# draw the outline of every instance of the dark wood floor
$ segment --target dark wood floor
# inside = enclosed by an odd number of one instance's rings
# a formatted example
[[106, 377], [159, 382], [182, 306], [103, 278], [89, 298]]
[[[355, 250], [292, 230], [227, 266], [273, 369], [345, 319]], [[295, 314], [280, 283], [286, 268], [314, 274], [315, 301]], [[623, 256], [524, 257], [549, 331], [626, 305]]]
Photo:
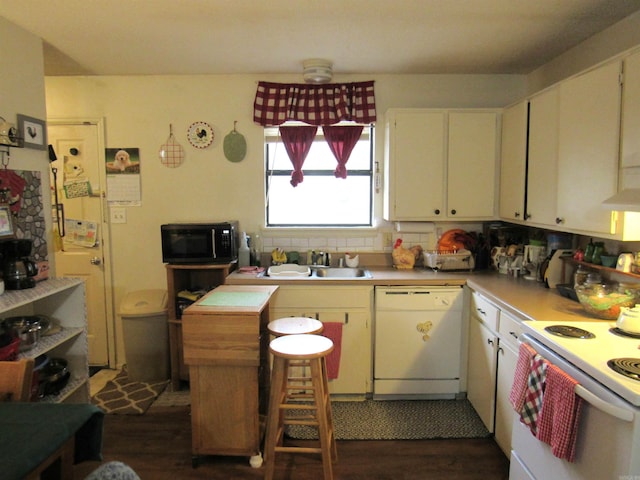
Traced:
[[[153, 407], [143, 416], [105, 415], [104, 445], [104, 461], [119, 460], [131, 466], [143, 480], [165, 480], [199, 479], [218, 480], [241, 479], [261, 479], [264, 469], [254, 469], [249, 466], [247, 457], [204, 457], [197, 468], [192, 468], [189, 407]], [[389, 441], [338, 441], [339, 462], [334, 467], [335, 480], [446, 480], [496, 480], [508, 478], [508, 460], [492, 439]], [[277, 458], [276, 480], [316, 480], [323, 477], [318, 455], [298, 455], [279, 454]], [[76, 480], [84, 478], [100, 462], [86, 462], [77, 466], [75, 472]]]

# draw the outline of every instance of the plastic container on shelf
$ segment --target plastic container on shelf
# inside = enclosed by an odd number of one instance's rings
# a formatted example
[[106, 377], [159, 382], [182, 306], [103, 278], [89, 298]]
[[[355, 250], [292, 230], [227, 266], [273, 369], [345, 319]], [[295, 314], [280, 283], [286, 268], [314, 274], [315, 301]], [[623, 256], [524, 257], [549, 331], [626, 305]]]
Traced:
[[128, 376], [130, 380], [144, 382], [165, 380], [169, 378], [169, 350], [167, 306], [168, 302], [166, 290], [152, 289], [146, 290], [133, 291], [126, 294], [121, 304], [120, 313], [123, 324], [123, 333]]

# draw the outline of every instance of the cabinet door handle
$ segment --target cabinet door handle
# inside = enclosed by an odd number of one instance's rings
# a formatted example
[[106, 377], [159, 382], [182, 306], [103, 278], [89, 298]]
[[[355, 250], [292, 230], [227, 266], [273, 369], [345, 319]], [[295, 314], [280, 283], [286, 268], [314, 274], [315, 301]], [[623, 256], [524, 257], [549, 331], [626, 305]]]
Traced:
[[492, 339], [488, 338], [487, 341], [487, 342], [489, 345], [493, 345], [494, 343]]
[[482, 315], [486, 315], [486, 311], [485, 313], [481, 308], [477, 308], [477, 312], [481, 314]]
[[519, 218], [520, 217], [520, 213], [518, 212], [514, 212], [514, 216], [515, 218]]
[[555, 222], [556, 224], [560, 224], [564, 223], [564, 219], [560, 217], [556, 217]]
[[434, 212], [437, 216], [438, 215], [440, 214], [440, 209], [435, 209]]
[[452, 215], [454, 215], [458, 212], [454, 209], [452, 209], [451, 212]]
[[511, 331], [510, 330], [509, 334], [516, 339], [518, 339], [518, 335], [515, 333], [517, 332]]
[[347, 312], [345, 312], [344, 317], [344, 321], [345, 319], [344, 323], [345, 325], [348, 324], [349, 320], [349, 313]]

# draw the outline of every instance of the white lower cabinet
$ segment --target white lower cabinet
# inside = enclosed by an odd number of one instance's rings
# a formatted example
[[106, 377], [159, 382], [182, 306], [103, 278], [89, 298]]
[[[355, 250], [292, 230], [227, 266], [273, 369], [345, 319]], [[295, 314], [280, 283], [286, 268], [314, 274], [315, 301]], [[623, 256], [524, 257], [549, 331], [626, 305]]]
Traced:
[[495, 395], [496, 371], [497, 359], [496, 355], [497, 347], [497, 336], [473, 313], [469, 321], [469, 343], [467, 393], [468, 399], [489, 431], [494, 432]]
[[476, 292], [470, 294], [471, 301], [469, 327], [469, 344], [467, 397], [489, 431], [493, 432], [497, 443], [506, 455], [510, 456], [513, 413], [509, 398], [518, 356], [518, 337], [522, 331], [520, 320], [501, 309]]
[[68, 384], [56, 395], [48, 395], [41, 401], [52, 402], [85, 403], [90, 401], [89, 390], [88, 351], [85, 288], [83, 281], [75, 278], [51, 278], [36, 284], [35, 288], [7, 291], [0, 297], [0, 318], [5, 319], [12, 316], [33, 315], [45, 315], [58, 322], [61, 328], [55, 333], [41, 337], [37, 344], [33, 348], [20, 353], [19, 358], [35, 358], [44, 354], [51, 358], [64, 358], [68, 363], [68, 369], [71, 375]]
[[499, 337], [498, 342], [496, 397], [495, 428], [495, 437], [496, 441], [505, 454], [509, 456], [511, 448], [511, 440], [513, 420], [513, 411], [509, 398], [517, 362], [519, 345], [517, 339], [521, 332], [520, 321], [507, 313], [501, 310], [498, 333]]
[[338, 378], [329, 381], [330, 394], [352, 397], [363, 397], [372, 391], [372, 339], [371, 316], [373, 301], [373, 286], [299, 286], [281, 285], [271, 301], [270, 316], [272, 320], [285, 317], [300, 316], [318, 319], [323, 322], [342, 322], [341, 353]]

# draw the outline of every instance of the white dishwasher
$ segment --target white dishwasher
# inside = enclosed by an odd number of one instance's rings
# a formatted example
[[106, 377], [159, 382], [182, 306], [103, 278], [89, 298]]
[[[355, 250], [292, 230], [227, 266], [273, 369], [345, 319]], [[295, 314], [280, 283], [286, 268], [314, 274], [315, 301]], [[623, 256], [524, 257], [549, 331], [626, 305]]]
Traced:
[[420, 398], [455, 398], [460, 392], [463, 335], [462, 322], [463, 289], [457, 286], [431, 286], [427, 287], [375, 287], [374, 399]]

